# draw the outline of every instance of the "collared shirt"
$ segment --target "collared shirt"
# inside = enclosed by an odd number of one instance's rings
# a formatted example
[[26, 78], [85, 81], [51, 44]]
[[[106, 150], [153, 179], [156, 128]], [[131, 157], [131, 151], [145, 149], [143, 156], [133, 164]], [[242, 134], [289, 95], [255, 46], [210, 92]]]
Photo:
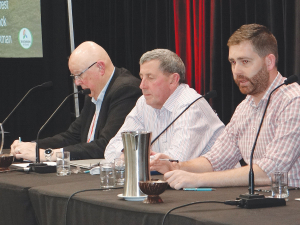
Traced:
[[96, 106], [95, 113], [91, 123], [90, 128], [88, 133], [87, 142], [90, 142], [94, 140], [94, 137], [97, 124], [98, 119], [102, 104], [103, 100], [105, 96], [105, 93], [110, 82], [112, 78], [115, 71], [115, 67], [108, 81], [98, 96], [96, 101], [93, 97], [91, 100]]
[[[158, 153], [164, 153], [174, 159], [184, 161], [198, 157], [209, 150], [223, 129], [224, 125], [204, 98], [197, 101], [178, 118], [153, 144], [150, 149]], [[114, 138], [112, 138], [105, 150], [105, 157], [108, 161], [112, 161], [121, 155], [121, 151], [123, 147], [121, 132], [126, 131], [130, 131], [143, 130], [152, 132], [151, 140], [153, 140], [191, 103], [200, 96], [196, 91], [185, 84], [180, 84], [177, 88], [167, 100], [161, 109], [156, 109], [146, 104], [144, 96], [139, 97], [136, 105], [126, 118], [124, 123]]]
[[[288, 177], [289, 179], [289, 186], [295, 186], [300, 187], [300, 90], [300, 86], [296, 83], [288, 85], [284, 85], [278, 89], [272, 94], [255, 148], [254, 154], [253, 163], [256, 164], [270, 176], [271, 172], [276, 171], [289, 171]], [[238, 106], [230, 122], [215, 143], [210, 152], [204, 155], [210, 162], [215, 171], [225, 170], [233, 168], [242, 157], [248, 165], [249, 163], [250, 155], [263, 113], [267, 103], [267, 100], [272, 90], [284, 82], [285, 78], [278, 73], [275, 79], [263, 97], [256, 106], [252, 96], [248, 95]]]

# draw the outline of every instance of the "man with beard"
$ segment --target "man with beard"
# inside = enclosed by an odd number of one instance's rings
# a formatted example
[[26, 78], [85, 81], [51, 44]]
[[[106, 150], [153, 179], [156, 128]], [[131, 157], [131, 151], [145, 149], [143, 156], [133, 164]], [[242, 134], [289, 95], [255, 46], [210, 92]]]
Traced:
[[[236, 164], [243, 158], [248, 165], [252, 148], [267, 101], [272, 90], [284, 82], [285, 78], [277, 71], [278, 55], [277, 40], [265, 26], [255, 24], [241, 26], [228, 40], [229, 54], [229, 61], [231, 65], [234, 80], [243, 94], [247, 94], [246, 98], [237, 107], [230, 121], [209, 152], [198, 158], [189, 161], [177, 163], [159, 160], [159, 158], [169, 158], [162, 154], [157, 155], [150, 165], [151, 169], [164, 173], [164, 177], [173, 188], [178, 189], [186, 187], [212, 187], [235, 186], [248, 186], [249, 165], [235, 169]], [[288, 186], [300, 187], [300, 116], [299, 112], [300, 104], [300, 86], [296, 83], [288, 85], [283, 85], [272, 94], [255, 148], [253, 162], [253, 167], [256, 185], [270, 185], [270, 173], [274, 171], [288, 171]]]

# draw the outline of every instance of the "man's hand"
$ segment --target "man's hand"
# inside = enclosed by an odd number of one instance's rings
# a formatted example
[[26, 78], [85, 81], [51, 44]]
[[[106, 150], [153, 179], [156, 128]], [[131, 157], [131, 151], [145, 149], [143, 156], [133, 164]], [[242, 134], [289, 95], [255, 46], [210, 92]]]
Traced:
[[201, 174], [186, 172], [187, 171], [177, 170], [173, 170], [175, 171], [170, 171], [164, 174], [164, 179], [169, 183], [170, 187], [171, 187], [178, 190], [187, 187], [197, 187], [202, 186], [198, 183], [201, 181], [199, 177], [200, 175]]
[[19, 142], [19, 140], [15, 140], [11, 146], [11, 152], [17, 160], [21, 158], [32, 161], [35, 161], [36, 153], [36, 143], [34, 142]]
[[159, 159], [170, 159], [170, 157], [166, 155], [161, 153], [158, 153], [154, 155], [155, 157], [151, 160], [150, 165], [150, 170], [153, 171], [157, 171], [163, 174], [169, 171], [175, 170], [176, 169], [180, 169], [180, 167], [179, 163], [175, 162], [163, 161]]
[[21, 142], [19, 140], [15, 140], [11, 146], [11, 152], [15, 157], [15, 152], [16, 146]]

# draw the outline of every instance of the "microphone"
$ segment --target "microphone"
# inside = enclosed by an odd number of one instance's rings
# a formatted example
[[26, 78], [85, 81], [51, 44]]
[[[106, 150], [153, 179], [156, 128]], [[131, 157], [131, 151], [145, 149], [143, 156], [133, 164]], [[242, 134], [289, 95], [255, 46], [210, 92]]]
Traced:
[[205, 99], [213, 98], [217, 97], [217, 92], [214, 90], [213, 90], [209, 92], [204, 95]]
[[250, 166], [249, 175], [249, 193], [240, 195], [238, 199], [236, 200], [241, 200], [241, 202], [239, 206], [245, 208], [262, 208], [267, 207], [282, 206], [286, 205], [286, 203], [285, 199], [275, 198], [267, 198], [266, 199], [264, 195], [254, 193], [254, 181], [253, 160], [253, 156], [257, 141], [261, 128], [270, 99], [271, 96], [274, 92], [276, 90], [280, 87], [284, 85], [287, 85], [296, 82], [298, 79], [297, 75], [293, 75], [288, 78], [281, 84], [272, 90], [268, 98], [267, 102], [259, 127], [253, 146], [251, 152], [249, 166]]
[[217, 92], [215, 90], [211, 90], [213, 91], [210, 91], [204, 95], [203, 95], [199, 97], [195, 100], [182, 111], [168, 126], [153, 140], [152, 141], [150, 145], [152, 145], [159, 137], [160, 136], [181, 116], [185, 111], [197, 101], [202, 98], [204, 97], [205, 99], [212, 98], [213, 98], [217, 96]]
[[291, 76], [287, 78], [284, 82], [284, 84], [286, 84], [287, 85], [298, 81], [298, 76], [296, 75], [291, 75]]
[[44, 88], [53, 86], [53, 82], [51, 81], [47, 81], [49, 82], [46, 82], [40, 85], [38, 85], [30, 89], [20, 101], [10, 113], [4, 120], [2, 123], [2, 126], [6, 121], [11, 115], [18, 107], [28, 95], [32, 90], [40, 88]]
[[53, 85], [52, 81], [47, 81], [49, 82], [46, 82], [40, 85], [38, 85], [30, 89], [20, 101], [9, 114], [3, 121], [4, 122], [0, 123], [1, 129], [2, 138], [0, 150], [0, 154], [2, 154], [2, 151], [4, 143], [4, 132], [5, 134], [3, 127], [3, 125], [6, 121], [18, 107], [24, 100], [32, 90], [36, 89], [41, 88], [51, 87]]
[[36, 163], [33, 163], [29, 165], [32, 169], [34, 172], [43, 173], [55, 172], [56, 171], [56, 167], [54, 166], [48, 166], [48, 165], [44, 163], [40, 163], [39, 144], [38, 146], [39, 135], [40, 133], [48, 123], [53, 117], [60, 108], [69, 97], [76, 94], [85, 94], [83, 95], [89, 94], [91, 93], [90, 89], [83, 89], [83, 90], [73, 93], [69, 94], [62, 102], [52, 114], [44, 124], [39, 130], [37, 135], [36, 144]]

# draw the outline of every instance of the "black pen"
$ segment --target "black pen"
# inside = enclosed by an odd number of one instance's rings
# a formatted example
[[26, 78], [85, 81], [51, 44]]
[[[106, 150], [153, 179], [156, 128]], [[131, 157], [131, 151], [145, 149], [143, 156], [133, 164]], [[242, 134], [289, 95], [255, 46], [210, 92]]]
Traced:
[[165, 161], [175, 162], [179, 163], [179, 160], [169, 159], [160, 159], [158, 160]]

